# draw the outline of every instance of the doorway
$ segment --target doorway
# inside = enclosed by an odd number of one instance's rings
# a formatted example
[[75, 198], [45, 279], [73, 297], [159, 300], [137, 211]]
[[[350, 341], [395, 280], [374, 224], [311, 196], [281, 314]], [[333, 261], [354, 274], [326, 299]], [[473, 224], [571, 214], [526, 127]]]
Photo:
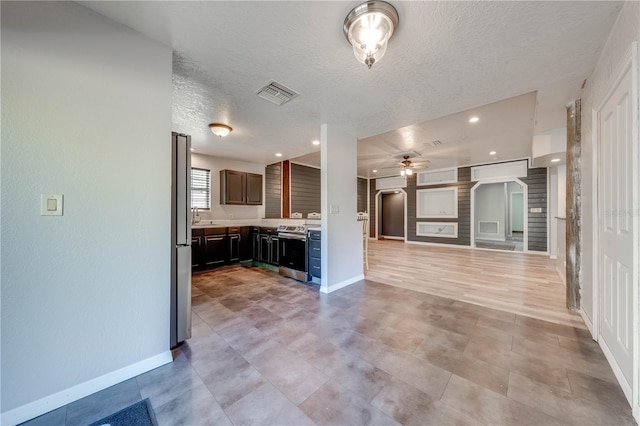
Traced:
[[525, 213], [527, 209], [526, 185], [517, 179], [512, 181], [494, 182], [480, 182], [472, 188], [472, 247], [478, 248], [521, 252], [526, 251], [526, 232], [527, 224], [525, 218]]
[[404, 222], [405, 214], [405, 200], [404, 193], [395, 190], [394, 192], [381, 194], [380, 221], [380, 236], [385, 239], [396, 239], [405, 240], [405, 226]]

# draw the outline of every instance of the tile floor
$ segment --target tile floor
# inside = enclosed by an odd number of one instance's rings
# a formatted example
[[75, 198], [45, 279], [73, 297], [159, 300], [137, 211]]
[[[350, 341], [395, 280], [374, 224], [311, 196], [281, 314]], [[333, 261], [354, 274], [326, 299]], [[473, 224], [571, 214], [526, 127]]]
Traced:
[[592, 341], [586, 331], [370, 281], [361, 282], [329, 295], [320, 295], [316, 289], [259, 268], [229, 267], [193, 276], [193, 338], [174, 351], [174, 362], [78, 401], [26, 423], [30, 425], [86, 425], [143, 398], [150, 398], [160, 425], [307, 425], [413, 424], [430, 425], [524, 425], [589, 424], [634, 425], [630, 409], [598, 345]]

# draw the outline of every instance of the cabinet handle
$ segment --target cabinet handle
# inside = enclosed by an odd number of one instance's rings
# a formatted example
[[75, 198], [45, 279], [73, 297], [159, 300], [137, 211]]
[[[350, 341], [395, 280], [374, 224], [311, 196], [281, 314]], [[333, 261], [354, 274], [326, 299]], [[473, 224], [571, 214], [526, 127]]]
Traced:
[[284, 240], [282, 245], [283, 251], [282, 256], [286, 256], [286, 244]]

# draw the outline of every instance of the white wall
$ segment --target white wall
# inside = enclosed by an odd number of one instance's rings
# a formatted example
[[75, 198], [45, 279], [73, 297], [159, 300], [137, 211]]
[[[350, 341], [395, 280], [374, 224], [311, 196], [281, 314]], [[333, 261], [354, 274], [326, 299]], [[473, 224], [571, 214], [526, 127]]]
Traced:
[[595, 201], [593, 183], [595, 176], [594, 172], [593, 131], [592, 113], [603, 100], [614, 81], [619, 76], [621, 63], [627, 56], [632, 42], [640, 40], [640, 2], [625, 2], [602, 53], [594, 72], [587, 80], [587, 84], [582, 99], [582, 146], [581, 157], [582, 171], [581, 175], [582, 187], [582, 207], [581, 216], [582, 220], [581, 284], [581, 304], [582, 308], [589, 319], [593, 319], [593, 272], [592, 268], [595, 261], [593, 257], [593, 235], [594, 218], [592, 210]]
[[[171, 360], [169, 348], [170, 207], [171, 50], [74, 3], [2, 2], [1, 45], [2, 75], [1, 240], [1, 349], [2, 425], [22, 421]], [[40, 197], [42, 193], [64, 194], [64, 216], [40, 217]]]
[[326, 293], [336, 290], [364, 278], [363, 271], [363, 242], [361, 225], [357, 220], [357, 146], [356, 133], [337, 126], [322, 124], [321, 129], [321, 172], [322, 244], [321, 248], [322, 260], [322, 282], [320, 291]]
[[[475, 208], [474, 219], [475, 235], [476, 239], [500, 240], [505, 241], [505, 230], [507, 214], [507, 206], [505, 194], [505, 183], [493, 183], [491, 184], [483, 184], [478, 187], [475, 192]], [[479, 232], [479, 221], [499, 221], [498, 234], [484, 234]]]
[[[261, 219], [265, 217], [264, 197], [265, 173], [265, 165], [226, 159], [198, 154], [192, 154], [191, 158], [192, 162], [192, 167], [207, 169], [211, 170], [211, 211], [201, 211], [200, 215], [205, 220], [255, 219]], [[219, 171], [225, 169], [233, 170], [258, 174], [263, 175], [263, 204], [258, 206], [240, 205], [220, 205], [220, 176]]]

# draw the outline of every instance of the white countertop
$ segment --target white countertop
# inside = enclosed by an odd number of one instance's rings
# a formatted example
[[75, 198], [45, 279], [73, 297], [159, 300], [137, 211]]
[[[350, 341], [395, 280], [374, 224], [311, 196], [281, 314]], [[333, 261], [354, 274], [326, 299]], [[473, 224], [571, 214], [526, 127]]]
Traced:
[[320, 219], [301, 219], [279, 218], [265, 218], [261, 219], [248, 219], [226, 220], [202, 220], [197, 223], [191, 225], [193, 229], [216, 227], [245, 226], [263, 226], [276, 227], [283, 224], [290, 225], [307, 225], [310, 227], [318, 227], [322, 224]]

